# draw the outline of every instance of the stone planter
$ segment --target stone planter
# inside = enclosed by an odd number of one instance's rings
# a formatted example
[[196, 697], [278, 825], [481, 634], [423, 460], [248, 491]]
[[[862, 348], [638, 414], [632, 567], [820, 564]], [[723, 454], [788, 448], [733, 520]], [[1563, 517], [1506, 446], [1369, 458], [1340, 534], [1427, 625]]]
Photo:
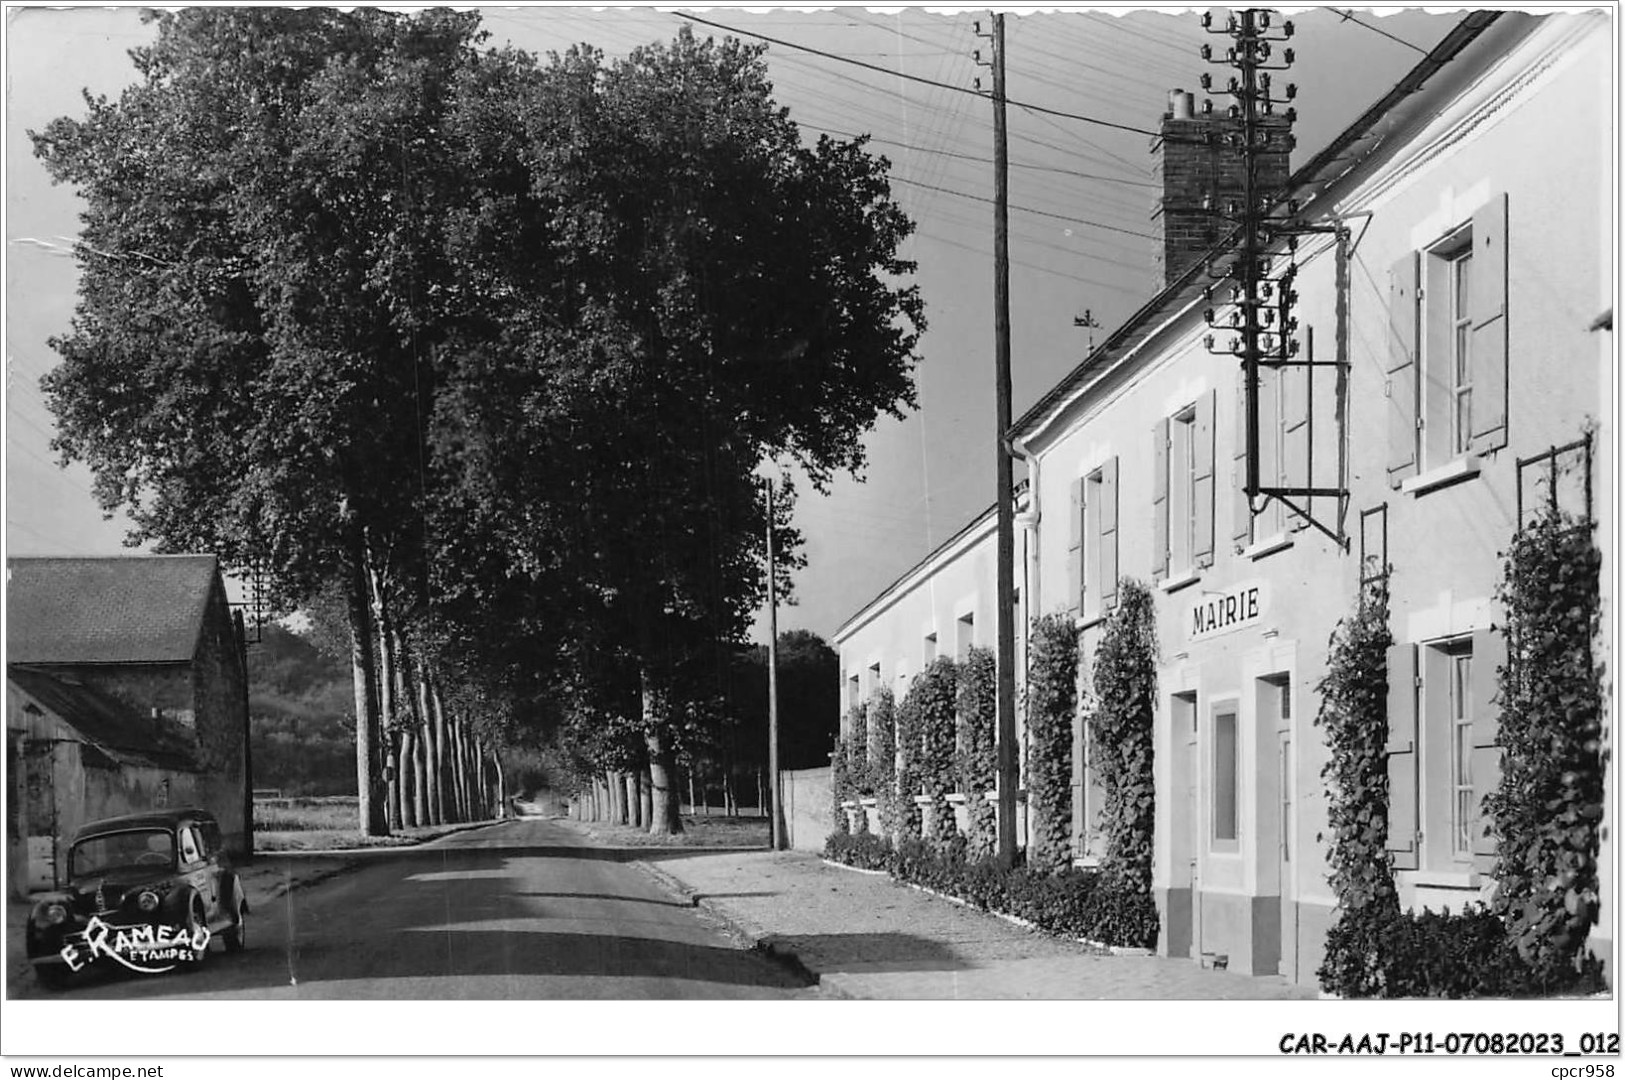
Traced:
[[859, 826], [861, 807], [856, 801], [847, 800], [842, 802], [841, 806], [846, 816], [849, 833], [856, 834], [860, 831]]
[[859, 801], [866, 820], [867, 828], [870, 833], [881, 836], [882, 831], [877, 798], [871, 797], [863, 797]]
[[952, 808], [955, 823], [959, 832], [968, 836], [970, 831], [970, 814], [969, 799], [964, 793], [955, 793], [947, 794], [946, 799]]
[[935, 833], [935, 810], [933, 797], [924, 795], [917, 795], [912, 798], [921, 818], [921, 838], [931, 838]]

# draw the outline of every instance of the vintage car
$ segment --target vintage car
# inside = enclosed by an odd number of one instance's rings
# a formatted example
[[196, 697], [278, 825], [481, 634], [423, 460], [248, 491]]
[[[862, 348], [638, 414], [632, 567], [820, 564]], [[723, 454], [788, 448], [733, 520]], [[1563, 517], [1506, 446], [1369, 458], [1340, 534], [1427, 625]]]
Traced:
[[216, 936], [231, 953], [245, 949], [248, 905], [238, 876], [230, 867], [215, 817], [200, 809], [168, 809], [91, 822], [78, 830], [67, 854], [67, 889], [47, 895], [36, 904], [26, 927], [26, 951], [39, 982], [50, 988], [62, 988], [81, 970], [114, 966], [149, 972], [198, 967]]

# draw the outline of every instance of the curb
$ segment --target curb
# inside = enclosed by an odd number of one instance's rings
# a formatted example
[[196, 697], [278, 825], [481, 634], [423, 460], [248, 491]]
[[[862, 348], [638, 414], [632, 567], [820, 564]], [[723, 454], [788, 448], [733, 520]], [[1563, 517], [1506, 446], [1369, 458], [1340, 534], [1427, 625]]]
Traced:
[[821, 862], [828, 866], [861, 874], [889, 877], [889, 872], [884, 870], [874, 870], [852, 866], [825, 858], [821, 858]]
[[304, 878], [290, 881], [286, 880], [278, 882], [269, 889], [264, 898], [264, 903], [277, 900], [291, 892], [321, 883], [357, 869], [361, 865], [360, 861], [352, 860]]
[[747, 949], [760, 953], [798, 977], [837, 998], [851, 1000], [856, 997], [825, 977], [822, 973], [808, 965], [796, 950], [771, 934], [757, 932], [725, 911], [720, 906], [675, 877], [643, 859], [634, 859], [627, 862], [653, 879], [659, 887], [693, 907], [704, 910], [718, 922], [726, 935]]

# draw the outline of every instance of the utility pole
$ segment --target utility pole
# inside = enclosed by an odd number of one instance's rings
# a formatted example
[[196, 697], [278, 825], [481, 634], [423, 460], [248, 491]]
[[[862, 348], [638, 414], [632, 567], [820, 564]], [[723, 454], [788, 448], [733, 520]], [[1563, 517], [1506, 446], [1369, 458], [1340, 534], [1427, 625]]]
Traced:
[[1006, 437], [1012, 422], [1008, 242], [1008, 146], [1006, 120], [1004, 15], [993, 13], [991, 19], [995, 178], [994, 247], [996, 411], [997, 617], [997, 668], [998, 860], [1006, 869], [1014, 865], [1017, 850], [1016, 813], [1019, 767], [1014, 706], [1015, 690], [1014, 667], [1014, 554], [1013, 459]]
[[766, 482], [766, 530], [768, 609], [768, 681], [769, 731], [768, 766], [770, 775], [771, 835], [772, 851], [785, 851], [784, 821], [782, 811], [782, 790], [779, 763], [779, 726], [778, 722], [776, 596], [774, 527], [775, 521], [773, 478], [767, 477]]
[[[1211, 333], [1204, 340], [1209, 351], [1240, 357], [1243, 381], [1243, 415], [1241, 419], [1246, 456], [1243, 489], [1250, 506], [1256, 510], [1259, 496], [1281, 499], [1292, 511], [1302, 512], [1284, 496], [1342, 495], [1337, 489], [1287, 488], [1262, 484], [1259, 449], [1259, 368], [1279, 369], [1311, 363], [1294, 359], [1299, 347], [1293, 335], [1299, 324], [1292, 311], [1298, 297], [1292, 286], [1298, 268], [1291, 258], [1297, 247], [1296, 235], [1337, 229], [1294, 223], [1298, 208], [1294, 200], [1286, 202], [1286, 218], [1271, 218], [1271, 194], [1262, 187], [1259, 174], [1260, 155], [1277, 139], [1285, 139], [1285, 150], [1291, 149], [1291, 134], [1266, 127], [1276, 105], [1296, 97], [1296, 86], [1287, 84], [1284, 99], [1274, 99], [1270, 71], [1285, 71], [1295, 62], [1294, 49], [1282, 48], [1279, 63], [1273, 63], [1273, 45], [1293, 38], [1293, 22], [1281, 22], [1270, 9], [1245, 9], [1215, 31], [1211, 14], [1203, 14], [1202, 25], [1207, 33], [1229, 36], [1234, 42], [1219, 59], [1210, 44], [1201, 46], [1202, 59], [1236, 68], [1240, 75], [1229, 78], [1226, 91], [1235, 101], [1226, 112], [1240, 130], [1227, 134], [1226, 141], [1242, 158], [1242, 199], [1227, 215], [1240, 225], [1241, 238], [1236, 260], [1225, 274], [1236, 281], [1230, 325], [1235, 334], [1220, 347]], [[1283, 238], [1288, 252], [1285, 269], [1273, 277], [1268, 250]], [[1203, 314], [1209, 326], [1218, 326], [1216, 312], [1210, 307]], [[1213, 89], [1212, 75], [1201, 75], [1203, 90]], [[1296, 120], [1295, 108], [1283, 113], [1288, 126]], [[1343, 538], [1319, 526], [1341, 544]], [[1206, 291], [1211, 303], [1211, 286]]]

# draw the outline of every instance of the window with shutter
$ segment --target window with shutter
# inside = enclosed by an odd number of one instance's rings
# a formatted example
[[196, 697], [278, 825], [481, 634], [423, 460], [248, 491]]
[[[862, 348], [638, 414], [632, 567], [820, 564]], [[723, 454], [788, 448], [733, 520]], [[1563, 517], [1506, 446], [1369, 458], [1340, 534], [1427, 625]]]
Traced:
[[1119, 575], [1118, 544], [1118, 475], [1119, 459], [1114, 455], [1099, 469], [1099, 535], [1097, 543], [1100, 587], [1099, 592], [1102, 612], [1108, 611], [1116, 604]]
[[1498, 695], [1500, 669], [1507, 663], [1506, 641], [1502, 632], [1493, 629], [1476, 632], [1472, 637], [1473, 675], [1471, 698], [1473, 721], [1472, 774], [1475, 786], [1474, 799], [1476, 819], [1471, 840], [1471, 854], [1475, 867], [1483, 872], [1493, 871], [1496, 851], [1496, 839], [1491, 831], [1489, 818], [1483, 811], [1483, 798], [1495, 790], [1500, 782], [1502, 751], [1498, 743], [1500, 703]]
[[1237, 375], [1235, 441], [1233, 460], [1233, 541], [1238, 552], [1250, 545], [1254, 538], [1253, 517], [1245, 489], [1247, 466], [1247, 434], [1246, 389], [1245, 371], [1238, 369]]
[[1087, 621], [1096, 618], [1110, 610], [1116, 599], [1118, 571], [1117, 530], [1117, 458], [1112, 458], [1087, 474], [1082, 483], [1082, 516], [1084, 537], [1081, 554], [1083, 584], [1082, 614]]
[[[1280, 481], [1283, 487], [1312, 487], [1312, 402], [1313, 388], [1310, 367], [1295, 366], [1277, 369], [1279, 413], [1281, 434]], [[1303, 333], [1304, 361], [1310, 363], [1315, 361], [1315, 339], [1313, 326], [1306, 326]], [[1308, 527], [1308, 519], [1300, 514], [1285, 514], [1286, 523], [1291, 529], [1298, 530]], [[1298, 503], [1312, 513], [1314, 505], [1313, 497], [1305, 496]]]
[[1388, 398], [1388, 472], [1391, 486], [1396, 487], [1417, 473], [1418, 413], [1418, 370], [1417, 359], [1420, 275], [1420, 264], [1418, 252], [1405, 253], [1389, 270], [1389, 308], [1388, 358], [1386, 368], [1386, 391]]
[[1387, 652], [1388, 706], [1387, 770], [1389, 783], [1388, 846], [1397, 870], [1416, 870], [1419, 864], [1419, 808], [1417, 674], [1416, 647], [1407, 643], [1390, 646]]
[[1192, 411], [1189, 435], [1193, 441], [1190, 457], [1192, 476], [1191, 501], [1191, 541], [1190, 564], [1199, 568], [1213, 564], [1215, 547], [1214, 523], [1215, 511], [1215, 442], [1214, 438], [1216, 391], [1210, 390], [1199, 398]]
[[[1409, 255], [1395, 268], [1390, 291], [1390, 321], [1394, 328], [1390, 354], [1390, 475], [1396, 483], [1417, 471], [1437, 469], [1463, 457], [1495, 451], [1507, 444], [1508, 338], [1507, 196], [1499, 193], [1454, 230], [1416, 256], [1414, 276], [1408, 268]], [[1420, 431], [1408, 474], [1404, 467], [1403, 413], [1412, 414], [1412, 426]], [[1416, 347], [1411, 350], [1413, 379], [1396, 378], [1403, 362], [1401, 340], [1409, 332]], [[1403, 401], [1404, 383], [1415, 387], [1415, 400]], [[1408, 298], [1405, 282], [1414, 277], [1414, 288]]]
[[1473, 453], [1484, 453], [1507, 446], [1508, 366], [1508, 261], [1507, 257], [1508, 197], [1503, 193], [1496, 196], [1473, 215], [1472, 236], [1474, 270], [1471, 280], [1471, 353], [1473, 360], [1474, 403], [1471, 428], [1470, 448]]
[[1170, 423], [1165, 417], [1154, 424], [1152, 434], [1153, 458], [1153, 506], [1152, 577], [1159, 580], [1168, 576], [1170, 564], [1170, 507], [1169, 503]]
[[1067, 574], [1067, 604], [1069, 613], [1075, 616], [1083, 609], [1083, 594], [1086, 584], [1082, 563], [1084, 527], [1083, 519], [1084, 505], [1084, 480], [1079, 478], [1072, 481], [1070, 488], [1069, 513], [1069, 543], [1066, 560]]

